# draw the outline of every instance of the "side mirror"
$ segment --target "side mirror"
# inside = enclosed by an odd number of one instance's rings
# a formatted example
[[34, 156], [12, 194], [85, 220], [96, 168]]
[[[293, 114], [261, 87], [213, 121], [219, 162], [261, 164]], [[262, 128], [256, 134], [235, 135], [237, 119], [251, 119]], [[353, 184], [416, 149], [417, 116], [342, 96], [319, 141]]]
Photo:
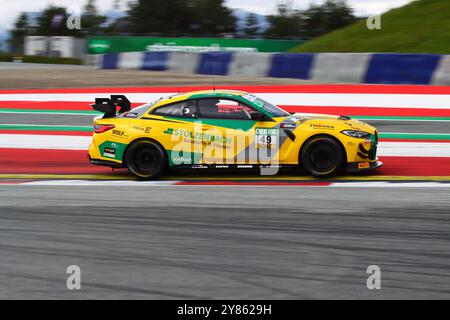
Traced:
[[265, 114], [264, 114], [260, 112], [254, 112], [249, 115], [251, 115], [251, 119], [257, 121], [264, 121], [266, 118]]

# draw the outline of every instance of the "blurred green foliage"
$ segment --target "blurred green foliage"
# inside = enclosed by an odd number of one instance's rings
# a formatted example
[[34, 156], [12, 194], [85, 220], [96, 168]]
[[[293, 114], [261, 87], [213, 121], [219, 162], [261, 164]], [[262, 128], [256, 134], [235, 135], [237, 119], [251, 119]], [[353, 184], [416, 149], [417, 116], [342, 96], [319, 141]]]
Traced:
[[266, 36], [277, 37], [295, 37], [304, 39], [308, 39], [320, 36], [329, 32], [351, 24], [356, 21], [353, 11], [344, 0], [328, 0], [319, 5], [311, 4], [307, 10], [301, 11], [294, 9], [289, 2], [281, 3], [277, 4], [277, 11], [275, 15], [270, 15], [268, 18], [270, 25], [266, 32]]

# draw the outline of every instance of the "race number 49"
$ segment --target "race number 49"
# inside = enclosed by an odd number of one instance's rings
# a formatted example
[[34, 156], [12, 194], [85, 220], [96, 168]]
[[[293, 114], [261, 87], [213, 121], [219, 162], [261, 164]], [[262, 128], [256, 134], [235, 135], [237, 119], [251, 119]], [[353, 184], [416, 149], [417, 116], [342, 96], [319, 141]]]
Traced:
[[263, 148], [272, 149], [276, 147], [278, 138], [277, 129], [269, 128], [256, 128], [256, 130], [255, 143], [257, 148]]

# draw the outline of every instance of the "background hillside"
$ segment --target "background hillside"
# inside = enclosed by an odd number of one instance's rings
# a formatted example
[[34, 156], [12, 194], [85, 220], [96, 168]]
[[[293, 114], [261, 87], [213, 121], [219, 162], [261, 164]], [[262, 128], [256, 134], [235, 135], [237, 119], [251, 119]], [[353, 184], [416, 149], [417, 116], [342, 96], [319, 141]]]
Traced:
[[450, 54], [450, 0], [418, 0], [407, 5], [390, 11], [381, 16], [381, 30], [368, 30], [366, 26], [366, 20], [360, 21], [349, 26], [330, 33], [292, 49], [293, 52], [393, 52], [416, 53], [431, 53]]

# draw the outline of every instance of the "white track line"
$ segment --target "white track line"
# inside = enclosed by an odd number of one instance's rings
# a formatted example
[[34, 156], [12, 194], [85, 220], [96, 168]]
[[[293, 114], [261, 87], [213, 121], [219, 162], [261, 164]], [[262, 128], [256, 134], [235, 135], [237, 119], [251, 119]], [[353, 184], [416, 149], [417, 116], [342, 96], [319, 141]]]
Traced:
[[[49, 112], [45, 111], [34, 110], [26, 111], [22, 110], [18, 111], [14, 109], [0, 109], [0, 114], [22, 114], [45, 115], [59, 115], [82, 116], [97, 116], [102, 114], [98, 112], [87, 111], [83, 112], [74, 112], [58, 110], [54, 110]], [[446, 119], [436, 119], [432, 117], [423, 119], [417, 118], [411, 119], [398, 117], [386, 118], [366, 118], [365, 116], [361, 117], [355, 116], [351, 117], [366, 122], [374, 121], [383, 122], [450, 122], [450, 118]], [[301, 106], [298, 107], [301, 108]]]
[[11, 134], [0, 134], [0, 148], [34, 149], [45, 149], [68, 150], [87, 150], [92, 139], [92, 137], [86, 136], [55, 135]]
[[393, 182], [375, 181], [373, 182], [370, 181], [366, 182], [353, 182], [333, 183], [330, 185], [331, 187], [356, 188], [364, 187], [377, 188], [450, 188], [450, 183], [428, 182]]
[[[91, 186], [142, 187], [166, 187], [170, 186], [183, 187], [206, 187], [211, 188], [211, 185], [188, 184], [176, 185], [177, 181], [144, 181], [122, 180], [103, 180], [99, 181], [91, 180], [38, 180], [40, 181], [23, 182], [19, 182], [15, 184], [0, 182], [0, 185], [17, 186], [17, 185], [24, 186]], [[428, 182], [398, 182], [376, 181], [366, 181], [364, 182], [334, 182], [327, 186], [287, 185], [278, 186], [276, 187], [303, 188], [385, 188], [450, 188], [450, 183]], [[231, 188], [242, 187], [252, 188], [259, 187], [268, 187], [273, 188], [273, 185], [260, 185], [218, 185], [213, 187], [233, 187]]]
[[378, 148], [378, 156], [391, 156], [414, 157], [450, 157], [450, 143], [424, 142], [380, 142]]
[[[53, 135], [12, 134], [0, 134], [0, 148], [36, 149], [76, 150], [87, 150], [93, 137], [87, 136]], [[378, 155], [383, 156], [423, 157], [450, 157], [450, 143], [426, 142], [379, 142]]]
[[[427, 108], [450, 109], [450, 100], [449, 95], [417, 94], [347, 94], [311, 93], [259, 93], [258, 96], [273, 103], [281, 105], [333, 106], [342, 107], [371, 107], [378, 108], [382, 107], [391, 108]], [[113, 94], [121, 94], [121, 92], [107, 92], [103, 93], [81, 93], [77, 94], [73, 93], [55, 94], [0, 94], [0, 101], [72, 101], [92, 103], [96, 97], [108, 97]], [[126, 94], [128, 98], [131, 102], [149, 102], [173, 94], [173, 92], [163, 92], [159, 93], [132, 93]]]

